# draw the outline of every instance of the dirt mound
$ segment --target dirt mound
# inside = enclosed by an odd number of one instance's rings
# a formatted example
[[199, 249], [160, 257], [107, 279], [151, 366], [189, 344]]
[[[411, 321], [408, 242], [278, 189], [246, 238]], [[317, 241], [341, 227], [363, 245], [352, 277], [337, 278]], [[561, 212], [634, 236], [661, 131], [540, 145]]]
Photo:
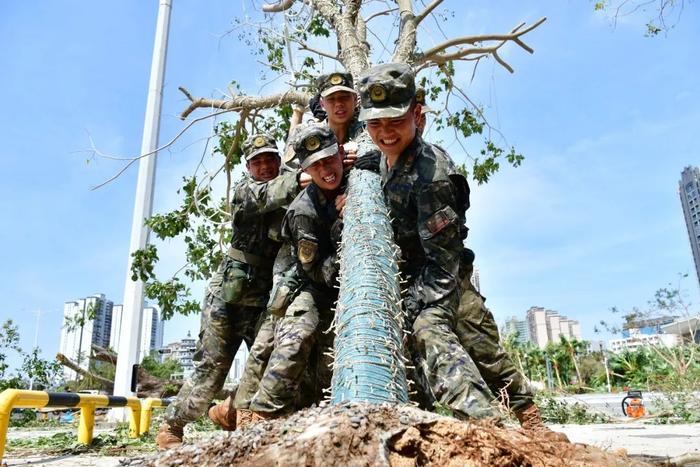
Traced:
[[411, 406], [350, 404], [303, 410], [283, 419], [262, 422], [232, 433], [223, 433], [208, 440], [167, 452], [151, 458], [126, 460], [124, 464], [164, 467], [189, 465], [208, 466], [231, 465], [251, 465], [260, 466], [283, 465], [326, 466], [330, 465], [369, 466], [380, 465], [396, 467], [415, 466], [615, 466], [644, 465], [618, 454], [614, 454], [592, 447], [536, 438], [516, 428], [499, 426], [492, 422], [465, 422], [423, 411]]

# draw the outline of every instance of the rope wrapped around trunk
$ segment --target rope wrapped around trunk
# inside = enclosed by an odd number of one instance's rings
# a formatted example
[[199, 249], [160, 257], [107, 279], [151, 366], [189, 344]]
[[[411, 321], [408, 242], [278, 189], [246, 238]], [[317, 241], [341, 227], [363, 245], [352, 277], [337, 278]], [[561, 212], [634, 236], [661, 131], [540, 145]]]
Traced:
[[365, 170], [353, 170], [350, 176], [347, 201], [344, 213], [344, 224], [341, 248], [340, 289], [334, 324], [336, 334], [334, 346], [334, 369], [332, 383], [331, 402], [337, 404], [345, 402], [398, 403], [408, 403], [406, 372], [402, 351], [402, 328], [403, 316], [400, 304], [399, 272], [397, 263], [398, 249], [393, 240], [392, 227], [384, 200], [378, 175]]

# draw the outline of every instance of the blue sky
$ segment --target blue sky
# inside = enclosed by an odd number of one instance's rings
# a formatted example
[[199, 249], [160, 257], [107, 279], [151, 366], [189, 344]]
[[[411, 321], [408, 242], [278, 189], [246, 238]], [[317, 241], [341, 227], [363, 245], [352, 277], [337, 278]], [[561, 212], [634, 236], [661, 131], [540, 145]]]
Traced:
[[[656, 289], [677, 280], [677, 273], [691, 273], [684, 284], [689, 302], [700, 303], [697, 283], [676, 186], [683, 166], [700, 164], [696, 139], [700, 121], [697, 50], [700, 37], [698, 8], [688, 7], [676, 28], [667, 37], [643, 38], [645, 16], [626, 18], [615, 28], [585, 0], [473, 2], [445, 1], [456, 14], [440, 25], [450, 35], [504, 32], [521, 22], [548, 16], [547, 22], [526, 37], [536, 54], [530, 55], [510, 44], [502, 54], [516, 70], [513, 76], [491, 61], [481, 63], [473, 83], [466, 69], [460, 77], [472, 99], [483, 103], [508, 141], [527, 157], [521, 168], [503, 168], [488, 185], [473, 186], [469, 244], [475, 250], [484, 294], [499, 323], [511, 315], [522, 316], [531, 305], [546, 306], [581, 322], [584, 338], [595, 339], [592, 326], [601, 319], [610, 319], [609, 308], [644, 305]], [[1, 321], [12, 317], [18, 324], [26, 350], [33, 344], [37, 310], [42, 310], [38, 342], [46, 357], [58, 351], [63, 302], [102, 292], [117, 303], [122, 301], [137, 167], [97, 192], [89, 189], [118, 171], [119, 163], [98, 158], [87, 163], [91, 141], [104, 153], [134, 156], [139, 150], [158, 2], [137, 0], [106, 3], [67, 0], [62, 2], [3, 2], [0, 8], [0, 85], [6, 102], [0, 120], [2, 183], [0, 187], [0, 241], [4, 247], [0, 269]], [[251, 93], [259, 92], [255, 60], [229, 31], [233, 17], [254, 12], [252, 2], [174, 0], [164, 96], [161, 143], [171, 139], [184, 125], [176, 116], [187, 104], [176, 88], [183, 85], [196, 95], [218, 96], [234, 78]], [[159, 156], [155, 200], [156, 212], [176, 207], [180, 178], [189, 174], [205, 150], [204, 139], [212, 125], [204, 121]], [[166, 343], [198, 331], [198, 317], [188, 317], [166, 322]], [[162, 271], [173, 271], [182, 264], [181, 244], [175, 242], [161, 246]], [[467, 160], [461, 149], [453, 143], [448, 149], [458, 163]], [[430, 44], [435, 31], [421, 31], [418, 39]], [[213, 159], [205, 153], [205, 163], [214, 168]], [[203, 285], [195, 284], [192, 289], [199, 295]]]

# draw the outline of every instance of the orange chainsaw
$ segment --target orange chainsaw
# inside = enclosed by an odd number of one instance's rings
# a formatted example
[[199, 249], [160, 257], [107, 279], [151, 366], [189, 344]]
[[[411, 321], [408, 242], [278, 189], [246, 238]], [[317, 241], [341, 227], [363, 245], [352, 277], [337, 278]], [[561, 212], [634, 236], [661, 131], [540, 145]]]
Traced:
[[629, 390], [626, 397], [623, 398], [621, 405], [623, 414], [626, 416], [633, 418], [639, 418], [647, 414], [643, 403], [641, 390]]

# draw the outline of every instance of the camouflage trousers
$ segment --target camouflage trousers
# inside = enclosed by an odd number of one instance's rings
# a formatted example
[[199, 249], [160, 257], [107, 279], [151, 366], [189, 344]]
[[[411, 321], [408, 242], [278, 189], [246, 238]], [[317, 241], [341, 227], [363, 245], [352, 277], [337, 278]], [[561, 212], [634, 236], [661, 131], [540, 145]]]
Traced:
[[441, 304], [428, 307], [420, 311], [412, 326], [412, 333], [409, 343], [415, 366], [415, 377], [421, 399], [437, 408], [441, 407], [450, 411], [456, 416], [462, 418], [483, 418], [496, 416], [492, 403], [493, 397], [473, 360], [462, 345], [455, 332], [454, 311], [457, 305], [456, 293], [444, 299]]
[[332, 347], [332, 338], [323, 333], [323, 324], [328, 323], [329, 303], [313, 288], [305, 288], [292, 301], [283, 317], [276, 317], [268, 314], [253, 345], [235, 400], [236, 408], [247, 408], [256, 412], [285, 413], [319, 400], [325, 387], [330, 384], [331, 375], [325, 351], [326, 347]]
[[483, 299], [470, 282], [472, 267], [468, 265], [461, 273], [461, 296], [456, 315], [456, 323], [455, 330], [461, 344], [468, 352], [491, 391], [502, 400], [513, 410], [517, 412], [524, 409], [533, 403], [533, 395], [529, 384], [526, 379], [517, 369], [501, 345], [498, 329], [492, 314], [485, 305]]
[[229, 304], [225, 303], [221, 296], [222, 272], [230, 269], [233, 263], [226, 259], [210, 282], [205, 296], [199, 336], [193, 358], [194, 371], [181, 388], [175, 400], [166, 410], [165, 419], [171, 426], [183, 426], [201, 416], [222, 388], [229, 372], [234, 357], [242, 342], [246, 342], [249, 348], [253, 345], [258, 322], [264, 307], [257, 306]]

